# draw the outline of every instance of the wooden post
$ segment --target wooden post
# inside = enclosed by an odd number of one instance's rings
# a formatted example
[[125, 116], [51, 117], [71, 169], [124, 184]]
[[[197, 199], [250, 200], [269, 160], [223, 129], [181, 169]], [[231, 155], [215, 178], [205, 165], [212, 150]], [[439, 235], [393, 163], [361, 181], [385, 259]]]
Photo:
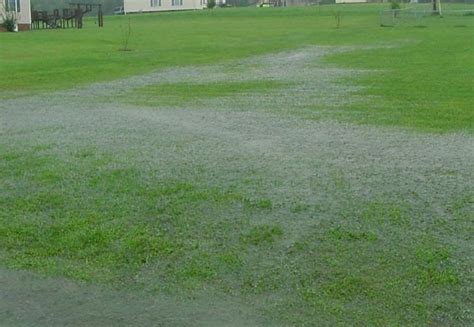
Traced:
[[77, 22], [77, 27], [78, 29], [82, 29], [83, 25], [83, 13], [80, 4], [77, 4], [76, 14]]
[[98, 13], [98, 23], [99, 27], [103, 27], [104, 20], [103, 19], [102, 5], [101, 4], [97, 5], [99, 6]]

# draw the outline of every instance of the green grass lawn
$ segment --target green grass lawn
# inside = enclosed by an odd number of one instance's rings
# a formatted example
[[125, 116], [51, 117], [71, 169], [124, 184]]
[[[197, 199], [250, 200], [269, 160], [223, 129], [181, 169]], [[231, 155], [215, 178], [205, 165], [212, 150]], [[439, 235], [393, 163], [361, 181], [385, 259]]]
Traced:
[[[371, 96], [371, 101], [349, 107], [335, 118], [360, 122], [404, 126], [431, 131], [472, 130], [472, 114], [474, 66], [472, 62], [474, 23], [472, 16], [429, 18], [422, 21], [424, 28], [410, 26], [380, 28], [378, 13], [386, 5], [368, 6], [326, 6], [304, 9], [265, 9], [217, 10], [210, 12], [190, 12], [120, 17], [107, 17], [106, 28], [100, 30], [90, 20], [84, 30], [56, 30], [0, 35], [0, 89], [2, 98], [37, 92], [68, 88], [93, 82], [109, 80], [172, 66], [197, 65], [223, 61], [285, 49], [296, 48], [311, 44], [371, 47], [371, 49], [354, 51], [328, 60], [346, 67], [380, 70], [380, 74], [374, 74], [351, 81], [367, 87], [361, 95]], [[122, 45], [122, 30], [128, 26], [128, 18], [132, 28], [130, 43], [131, 52], [118, 52]], [[336, 11], [341, 13], [341, 26], [337, 30], [334, 15]]]
[[[253, 8], [106, 17], [104, 29], [98, 29], [90, 19], [83, 30], [42, 30], [0, 36], [0, 266], [12, 270], [28, 270], [54, 279], [63, 277], [124, 292], [168, 299], [189, 309], [198, 302], [232, 298], [198, 313], [219, 316], [222, 309], [254, 313], [262, 325], [468, 325], [472, 323], [473, 208], [472, 157], [474, 62], [474, 16], [427, 17], [415, 26], [379, 27], [379, 10], [389, 5], [326, 6], [302, 8]], [[122, 30], [131, 19], [130, 51], [120, 51]], [[198, 325], [191, 315], [169, 325]], [[341, 25], [336, 27], [335, 12], [341, 13]], [[140, 85], [155, 71], [152, 83]], [[99, 82], [109, 82], [85, 90], [80, 89]], [[279, 59], [297, 58], [279, 66]], [[0, 311], [0, 326], [8, 314]], [[126, 91], [113, 93], [115, 86]], [[181, 313], [177, 304], [174, 315]]]

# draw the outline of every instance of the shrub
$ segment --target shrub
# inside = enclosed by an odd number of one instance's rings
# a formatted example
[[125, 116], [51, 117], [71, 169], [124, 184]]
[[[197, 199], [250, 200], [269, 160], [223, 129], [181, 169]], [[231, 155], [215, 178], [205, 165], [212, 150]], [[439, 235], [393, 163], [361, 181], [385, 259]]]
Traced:
[[10, 32], [14, 32], [16, 30], [17, 22], [17, 18], [14, 12], [5, 12], [5, 14], [2, 14], [3, 20], [3, 25], [6, 30]]
[[216, 5], [216, 0], [208, 0], [207, 4], [207, 8], [209, 9], [213, 9]]
[[396, 10], [401, 9], [400, 3], [396, 0], [392, 0], [391, 2], [390, 0], [390, 7], [392, 10]]

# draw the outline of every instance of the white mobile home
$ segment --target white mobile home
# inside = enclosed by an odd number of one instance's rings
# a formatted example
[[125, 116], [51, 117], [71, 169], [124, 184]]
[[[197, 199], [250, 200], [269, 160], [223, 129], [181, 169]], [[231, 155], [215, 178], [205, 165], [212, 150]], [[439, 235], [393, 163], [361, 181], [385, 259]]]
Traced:
[[[4, 17], [8, 15], [14, 15], [16, 18], [19, 31], [20, 30], [26, 30], [30, 29], [31, 23], [31, 9], [30, 0], [0, 0], [0, 25], [3, 24]], [[2, 26], [0, 26], [0, 30], [3, 30]]]
[[123, 14], [132, 13], [166, 11], [187, 10], [192, 10], [201, 9], [205, 8], [207, 4], [207, 0], [123, 0]]

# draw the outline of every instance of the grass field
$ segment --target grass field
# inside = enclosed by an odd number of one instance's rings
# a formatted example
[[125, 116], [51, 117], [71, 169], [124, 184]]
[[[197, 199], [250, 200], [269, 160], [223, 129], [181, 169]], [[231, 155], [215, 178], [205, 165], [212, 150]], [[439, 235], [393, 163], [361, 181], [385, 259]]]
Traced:
[[[84, 30], [52, 30], [0, 35], [0, 325], [135, 325], [219, 326], [302, 325], [472, 325], [474, 194], [473, 186], [474, 16], [426, 17], [415, 26], [379, 27], [379, 10], [387, 5], [325, 6], [304, 8], [249, 8], [105, 18], [106, 27], [100, 30], [89, 20]], [[130, 51], [120, 51], [122, 32], [131, 19]], [[341, 14], [341, 25], [337, 27], [335, 13]]]

